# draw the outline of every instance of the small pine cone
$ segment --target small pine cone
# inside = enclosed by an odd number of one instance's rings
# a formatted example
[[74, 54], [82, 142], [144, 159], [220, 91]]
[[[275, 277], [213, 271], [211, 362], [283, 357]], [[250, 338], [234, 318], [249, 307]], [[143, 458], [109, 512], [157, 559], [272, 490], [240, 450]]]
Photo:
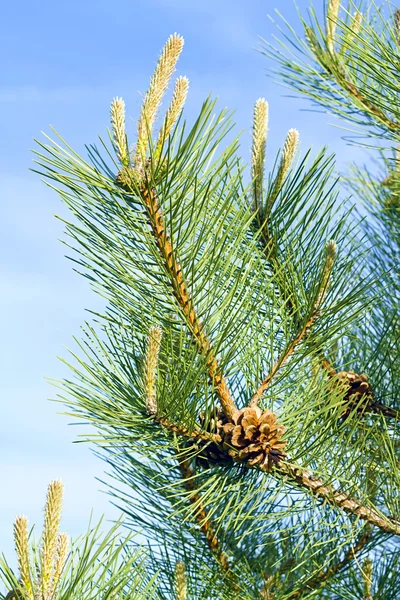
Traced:
[[214, 408], [207, 420], [205, 413], [200, 413], [199, 417], [199, 421], [203, 430], [217, 435], [221, 444], [203, 441], [198, 442], [192, 441], [189, 444], [201, 450], [196, 456], [196, 462], [200, 467], [207, 468], [215, 464], [224, 465], [232, 463], [232, 459], [222, 445], [224, 434], [223, 426], [227, 423], [227, 418], [219, 406], [218, 408]]
[[133, 193], [142, 186], [144, 179], [144, 173], [134, 167], [125, 167], [118, 172], [116, 179], [116, 184], [129, 193]]
[[359, 404], [361, 399], [363, 398], [363, 402], [359, 407], [360, 412], [364, 410], [373, 402], [373, 389], [371, 384], [368, 380], [368, 376], [365, 374], [358, 374], [352, 371], [339, 371], [336, 376], [338, 383], [345, 388], [345, 395], [344, 399], [346, 403], [346, 408], [340, 417], [345, 417]]
[[280, 439], [286, 428], [277, 423], [277, 416], [269, 410], [262, 412], [259, 407], [246, 407], [235, 412], [232, 417], [232, 422], [228, 422], [223, 426], [224, 436], [224, 447], [228, 449], [228, 453], [235, 462], [241, 462], [251, 466], [258, 466], [261, 470], [268, 471], [276, 464], [285, 458], [286, 454], [283, 450], [287, 442]]

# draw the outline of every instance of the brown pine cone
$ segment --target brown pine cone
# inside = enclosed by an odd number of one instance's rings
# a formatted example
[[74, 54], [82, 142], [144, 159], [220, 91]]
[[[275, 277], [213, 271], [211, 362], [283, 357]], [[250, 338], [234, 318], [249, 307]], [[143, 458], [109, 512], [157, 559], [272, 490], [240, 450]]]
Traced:
[[[339, 385], [343, 385], [345, 389], [344, 401], [346, 402], [346, 407], [340, 417], [346, 417], [356, 406], [360, 404], [359, 411], [363, 411], [371, 405], [373, 401], [373, 390], [372, 385], [369, 383], [367, 374], [358, 374], [352, 371], [339, 371], [336, 376]], [[359, 402], [363, 399], [362, 403]]]
[[223, 426], [224, 436], [224, 447], [228, 449], [228, 453], [235, 462], [242, 462], [250, 466], [257, 466], [262, 470], [269, 471], [273, 465], [278, 463], [287, 456], [283, 449], [287, 442], [280, 439], [286, 428], [277, 423], [277, 416], [269, 410], [263, 411], [258, 407], [247, 407], [237, 411], [232, 415], [232, 422], [228, 422]]
[[287, 442], [279, 439], [286, 429], [276, 422], [277, 416], [269, 410], [264, 412], [258, 407], [252, 408], [247, 407], [234, 413], [230, 422], [220, 408], [215, 409], [206, 422], [204, 412], [200, 416], [200, 423], [204, 429], [218, 436], [218, 443], [211, 443], [204, 441], [192, 441], [188, 443], [200, 450], [196, 455], [195, 459], [199, 466], [208, 467], [212, 464], [229, 464], [233, 461], [243, 463], [251, 467], [256, 466], [265, 471], [269, 471], [274, 463], [275, 465], [287, 455], [282, 450]]
[[212, 409], [213, 411], [207, 420], [205, 413], [200, 413], [199, 420], [202, 427], [206, 431], [217, 435], [220, 443], [212, 443], [204, 441], [196, 441], [194, 440], [188, 443], [202, 450], [195, 457], [197, 464], [202, 467], [207, 468], [211, 465], [216, 464], [227, 464], [232, 463], [232, 459], [223, 447], [223, 438], [224, 434], [223, 427], [227, 421], [227, 417], [220, 407]]

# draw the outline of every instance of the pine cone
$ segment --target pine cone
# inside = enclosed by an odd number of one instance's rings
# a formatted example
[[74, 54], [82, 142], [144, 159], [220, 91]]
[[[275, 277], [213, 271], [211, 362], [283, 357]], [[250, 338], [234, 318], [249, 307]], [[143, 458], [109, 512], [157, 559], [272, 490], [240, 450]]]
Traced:
[[217, 435], [220, 443], [212, 443], [200, 441], [192, 441], [188, 443], [200, 450], [196, 456], [196, 461], [199, 466], [208, 467], [212, 464], [229, 464], [233, 462], [238, 462], [253, 466], [257, 466], [261, 469], [267, 471], [271, 469], [273, 463], [276, 464], [286, 456], [282, 449], [286, 445], [286, 441], [279, 440], [286, 428], [276, 423], [276, 415], [268, 410], [263, 413], [259, 407], [252, 408], [247, 407], [234, 413], [230, 422], [219, 407], [211, 415], [206, 422], [204, 412], [200, 416], [200, 423], [204, 429]]
[[200, 413], [199, 419], [202, 429], [217, 435], [221, 444], [210, 442], [192, 440], [189, 444], [201, 450], [195, 457], [197, 464], [203, 468], [207, 468], [211, 465], [216, 464], [220, 464], [220, 465], [232, 463], [232, 457], [227, 453], [222, 444], [224, 435], [223, 425], [227, 422], [227, 417], [220, 407], [213, 409], [213, 411], [207, 421], [205, 413]]
[[339, 371], [336, 376], [339, 385], [343, 385], [346, 391], [344, 399], [346, 403], [346, 408], [340, 416], [341, 417], [346, 417], [359, 403], [363, 397], [363, 401], [357, 410], [363, 411], [370, 406], [373, 401], [373, 390], [372, 385], [369, 383], [367, 374], [358, 374], [352, 371]]
[[224, 437], [224, 447], [228, 449], [228, 453], [235, 462], [242, 462], [250, 466], [257, 466], [262, 470], [269, 471], [273, 464], [279, 463], [286, 455], [283, 449], [287, 442], [280, 439], [286, 428], [277, 423], [277, 416], [269, 410], [262, 412], [259, 407], [246, 407], [233, 413], [232, 421], [223, 425]]

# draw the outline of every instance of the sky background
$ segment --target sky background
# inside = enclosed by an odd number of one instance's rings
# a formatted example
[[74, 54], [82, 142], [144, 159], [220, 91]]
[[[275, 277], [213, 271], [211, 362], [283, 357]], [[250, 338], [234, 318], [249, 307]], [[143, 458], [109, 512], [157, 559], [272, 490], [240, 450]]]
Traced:
[[[15, 566], [12, 526], [16, 514], [25, 514], [40, 533], [47, 485], [51, 479], [60, 478], [66, 483], [62, 530], [75, 537], [85, 531], [92, 508], [95, 521], [104, 513], [106, 520], [116, 519], [121, 512], [111, 505], [106, 486], [95, 478], [105, 479], [105, 464], [91, 452], [90, 444], [74, 444], [78, 434], [90, 433], [89, 426], [70, 426], [72, 418], [58, 414], [66, 408], [48, 400], [57, 394], [44, 377], [59, 379], [70, 376], [67, 368], [56, 356], [67, 357], [67, 348], [75, 349], [72, 335], [79, 335], [80, 327], [89, 316], [85, 309], [100, 309], [103, 303], [89, 288], [87, 282], [73, 272], [61, 241], [63, 226], [53, 215], [68, 216], [57, 194], [44, 185], [37, 174], [31, 172], [33, 138], [44, 140], [41, 131], [51, 134], [50, 123], [77, 152], [84, 152], [84, 143], [95, 143], [98, 135], [106, 136], [110, 103], [114, 96], [122, 96], [127, 104], [128, 132], [133, 136], [142, 98], [160, 50], [169, 35], [176, 31], [185, 37], [185, 46], [176, 74], [188, 75], [191, 84], [186, 113], [194, 117], [210, 92], [219, 98], [219, 106], [236, 110], [237, 131], [245, 130], [242, 140], [242, 156], [248, 161], [253, 104], [258, 97], [264, 96], [270, 103], [269, 159], [273, 159], [289, 128], [298, 128], [303, 151], [312, 146], [316, 152], [324, 144], [338, 154], [338, 168], [342, 171], [350, 160], [363, 156], [361, 151], [347, 146], [341, 138], [342, 132], [328, 124], [336, 119], [323, 113], [309, 112], [309, 101], [283, 97], [288, 92], [266, 72], [271, 63], [256, 50], [260, 48], [259, 35], [270, 42], [277, 29], [269, 17], [277, 7], [298, 31], [299, 23], [292, 0], [201, 0], [137, 0], [113, 2], [102, 0], [37, 1], [5, 2], [0, 23], [0, 57], [2, 78], [0, 82], [0, 183], [1, 205], [0, 234], [2, 342], [0, 350], [1, 388], [0, 457], [0, 549]], [[297, 0], [304, 13], [310, 0]], [[322, 9], [322, 0], [315, 0], [316, 7]]]

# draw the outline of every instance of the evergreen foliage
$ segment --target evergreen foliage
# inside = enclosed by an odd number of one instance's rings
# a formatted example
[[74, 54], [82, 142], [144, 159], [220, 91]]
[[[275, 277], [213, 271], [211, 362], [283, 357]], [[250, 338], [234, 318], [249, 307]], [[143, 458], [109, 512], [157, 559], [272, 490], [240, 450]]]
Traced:
[[267, 157], [268, 103], [261, 97], [255, 104], [250, 176], [240, 158], [230, 115], [209, 98], [203, 104], [194, 123], [188, 124], [181, 115], [188, 88], [187, 78], [179, 78], [159, 133], [154, 133], [155, 119], [184, 41], [175, 33], [164, 47], [143, 104], [134, 145], [125, 129], [125, 104], [118, 98], [112, 102], [110, 138], [88, 148], [88, 158], [81, 158], [59, 135], [38, 144], [37, 169], [70, 209], [73, 219], [65, 224], [68, 247], [76, 269], [107, 302], [104, 314], [93, 314], [68, 361], [73, 377], [60, 383], [59, 401], [69, 406], [70, 414], [94, 425], [99, 434], [90, 438], [115, 481], [109, 492], [125, 514], [125, 527], [145, 535], [148, 545], [146, 567], [149, 581], [156, 580], [155, 599], [214, 599], [371, 598], [387, 600], [399, 597], [398, 547], [400, 531], [399, 416], [399, 358], [398, 281], [400, 171], [397, 151], [400, 135], [398, 107], [400, 45], [399, 18], [373, 6], [341, 6], [337, 0], [329, 0], [322, 23], [312, 8], [301, 38], [288, 26], [285, 46], [264, 48], [277, 61], [287, 84], [362, 128], [372, 145], [379, 146], [386, 174], [378, 177], [365, 169], [355, 168], [349, 184], [364, 207], [338, 199], [338, 181], [334, 179], [334, 159], [324, 149], [315, 156], [309, 151], [298, 158], [299, 132], [291, 129], [275, 162]]

